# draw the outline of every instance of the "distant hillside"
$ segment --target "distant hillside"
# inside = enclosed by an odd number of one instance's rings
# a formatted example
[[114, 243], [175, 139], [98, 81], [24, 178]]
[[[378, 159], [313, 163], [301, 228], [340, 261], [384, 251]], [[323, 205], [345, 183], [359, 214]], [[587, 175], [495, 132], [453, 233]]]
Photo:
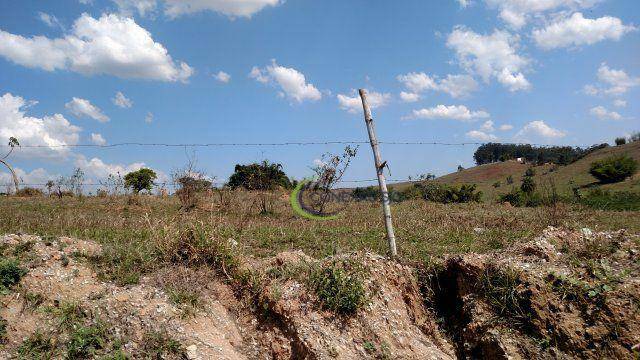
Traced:
[[[540, 189], [550, 188], [550, 183], [554, 183], [559, 193], [566, 195], [572, 194], [572, 184], [582, 187], [586, 191], [592, 188], [600, 187], [604, 189], [633, 191], [640, 193], [640, 174], [637, 174], [632, 178], [620, 183], [604, 185], [599, 185], [596, 179], [588, 173], [590, 164], [595, 161], [612, 155], [627, 154], [640, 162], [640, 141], [620, 146], [614, 146], [598, 150], [571, 164], [564, 166], [549, 164], [533, 167], [536, 173], [534, 178]], [[476, 184], [483, 193], [484, 200], [495, 200], [497, 196], [508, 192], [515, 186], [519, 186], [525, 171], [533, 165], [527, 164], [521, 164], [515, 161], [506, 161], [477, 166], [439, 177], [436, 181], [447, 184]], [[411, 183], [395, 184], [395, 189], [400, 189], [409, 185]], [[507, 184], [507, 178], [511, 175], [513, 179], [513, 184]], [[500, 186], [496, 188], [492, 185], [500, 181]]]

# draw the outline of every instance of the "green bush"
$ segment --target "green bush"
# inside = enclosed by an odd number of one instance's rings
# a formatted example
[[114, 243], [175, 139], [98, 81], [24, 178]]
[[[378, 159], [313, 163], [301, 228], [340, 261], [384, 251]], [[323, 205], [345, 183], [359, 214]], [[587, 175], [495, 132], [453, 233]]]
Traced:
[[17, 284], [20, 280], [27, 272], [27, 270], [21, 268], [17, 260], [8, 259], [0, 256], [0, 294], [5, 293], [12, 287]]
[[585, 196], [582, 196], [578, 201], [582, 204], [592, 208], [603, 210], [624, 211], [636, 211], [640, 210], [640, 194], [626, 191], [616, 192], [604, 191], [600, 189], [597, 189], [592, 191]]
[[343, 315], [348, 315], [353, 314], [365, 304], [366, 300], [366, 294], [363, 282], [363, 270], [361, 266], [349, 261], [335, 261], [321, 266], [316, 270], [311, 272], [309, 283], [315, 292], [321, 302], [322, 307]]
[[459, 186], [455, 185], [450, 185], [435, 183], [418, 184], [422, 192], [423, 198], [427, 201], [442, 203], [446, 204], [449, 203], [457, 203], [480, 202], [482, 195], [482, 191], [476, 191], [476, 184], [464, 184]]
[[145, 168], [126, 174], [124, 178], [126, 188], [131, 188], [136, 194], [143, 190], [151, 191], [154, 184], [154, 180], [157, 178], [157, 174], [153, 170]]
[[540, 194], [536, 192], [525, 192], [520, 189], [514, 189], [510, 192], [499, 196], [498, 201], [499, 202], [503, 203], [507, 202], [514, 206], [519, 207], [536, 207], [544, 204], [544, 200]]
[[619, 156], [614, 156], [606, 158], [605, 159], [593, 162], [590, 167], [590, 174], [600, 181], [602, 183], [612, 183], [619, 182], [633, 175], [637, 171], [638, 165], [637, 161], [626, 155]]
[[626, 144], [626, 138], [622, 137], [619, 137], [615, 139], [615, 144], [618, 146]]

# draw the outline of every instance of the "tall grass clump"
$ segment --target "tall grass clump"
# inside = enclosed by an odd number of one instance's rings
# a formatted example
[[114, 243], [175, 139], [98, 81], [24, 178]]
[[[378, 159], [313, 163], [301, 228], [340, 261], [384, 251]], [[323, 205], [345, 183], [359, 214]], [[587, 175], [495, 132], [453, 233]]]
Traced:
[[363, 281], [363, 267], [352, 261], [344, 260], [336, 260], [319, 266], [311, 272], [309, 279], [309, 284], [319, 298], [322, 307], [343, 315], [355, 314], [366, 302], [366, 293]]

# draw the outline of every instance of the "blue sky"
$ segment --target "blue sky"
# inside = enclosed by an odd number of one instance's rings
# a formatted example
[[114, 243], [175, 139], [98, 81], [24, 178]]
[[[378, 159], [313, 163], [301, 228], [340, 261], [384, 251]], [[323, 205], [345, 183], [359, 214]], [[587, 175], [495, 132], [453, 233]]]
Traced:
[[[112, 148], [58, 148], [49, 145], [108, 144], [127, 142], [162, 143], [243, 143], [303, 141], [367, 140], [361, 109], [353, 89], [369, 89], [379, 138], [383, 141], [485, 142], [490, 141], [583, 145], [605, 142], [640, 129], [640, 108], [637, 103], [640, 80], [640, 3], [634, 0], [512, 0], [388, 1], [344, 0], [113, 0], [0, 1], [0, 141], [16, 135], [23, 145], [44, 145], [40, 148], [21, 148], [10, 157], [24, 183], [40, 183], [80, 167], [95, 181], [109, 174], [148, 166], [167, 176], [187, 161], [186, 153], [196, 152], [199, 168], [224, 181], [237, 164], [267, 159], [282, 163], [289, 174], [300, 179], [311, 174], [309, 168], [325, 151], [340, 152], [340, 146], [169, 148], [130, 147]], [[393, 179], [424, 173], [445, 174], [460, 165], [471, 166], [474, 146], [411, 146], [383, 145], [383, 157], [389, 162]], [[345, 179], [373, 179], [371, 148], [363, 145]], [[2, 169], [0, 182], [10, 179]]]

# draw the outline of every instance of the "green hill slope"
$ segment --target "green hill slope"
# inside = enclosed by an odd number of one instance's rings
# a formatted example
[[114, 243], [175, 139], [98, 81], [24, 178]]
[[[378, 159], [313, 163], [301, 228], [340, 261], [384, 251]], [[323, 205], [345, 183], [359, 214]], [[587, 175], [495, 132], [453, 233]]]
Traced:
[[[640, 173], [621, 183], [601, 185], [589, 173], [590, 164], [595, 161], [613, 155], [627, 154], [640, 162], [640, 141], [624, 145], [605, 148], [596, 151], [573, 163], [565, 166], [559, 166], [548, 164], [533, 167], [536, 173], [535, 180], [540, 190], [550, 189], [552, 183], [559, 193], [565, 195], [571, 195], [573, 186], [578, 186], [586, 190], [598, 187], [603, 189], [632, 191], [640, 193]], [[440, 177], [436, 181], [448, 184], [477, 184], [479, 190], [483, 191], [485, 200], [494, 200], [501, 194], [507, 193], [515, 186], [519, 186], [521, 179], [525, 172], [531, 165], [527, 164], [521, 164], [515, 161], [507, 161], [478, 166]], [[507, 179], [510, 175], [514, 179], [513, 185], [507, 184]], [[500, 182], [500, 187], [493, 187], [496, 182]]]

